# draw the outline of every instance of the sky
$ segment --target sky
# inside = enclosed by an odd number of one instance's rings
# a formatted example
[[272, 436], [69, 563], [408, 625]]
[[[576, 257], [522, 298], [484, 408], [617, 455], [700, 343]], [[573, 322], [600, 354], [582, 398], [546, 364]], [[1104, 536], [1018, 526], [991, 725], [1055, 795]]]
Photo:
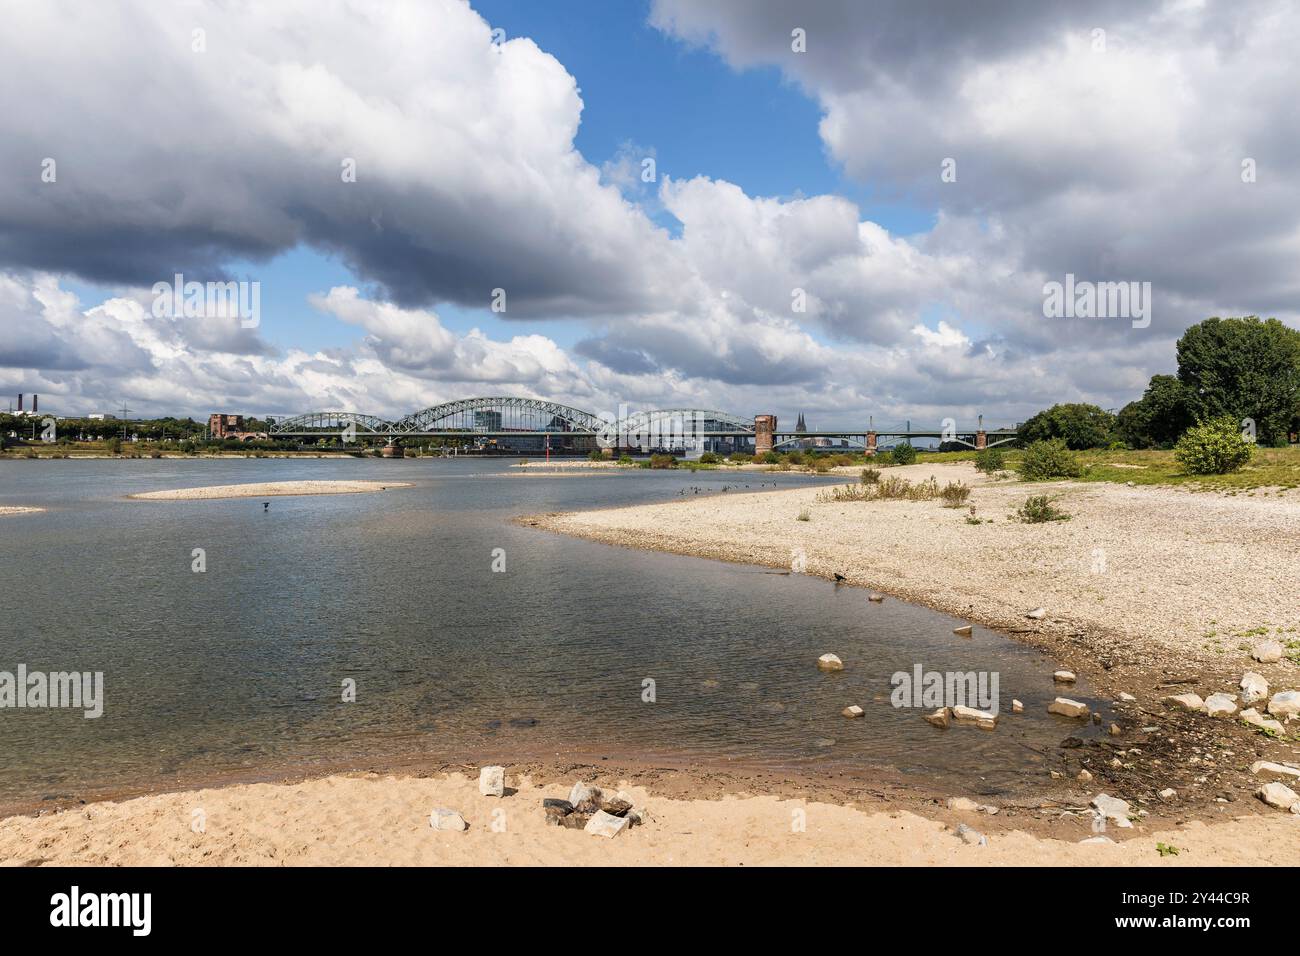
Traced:
[[[539, 396], [594, 412], [683, 406], [805, 417], [813, 428], [940, 422], [1012, 424], [1055, 402], [1084, 401], [1115, 409], [1139, 397], [1151, 375], [1174, 371], [1177, 336], [1209, 315], [1261, 314], [1297, 325], [1300, 192], [1294, 58], [1300, 20], [1287, 3], [1102, 0], [1098, 3], [814, 0], [648, 0], [622, 3], [503, 0], [289, 0], [271, 5], [210, 0], [0, 3], [0, 343], [0, 404], [39, 392], [43, 411], [72, 416], [128, 405], [139, 416], [233, 412], [263, 417], [337, 408], [395, 418], [443, 401], [483, 395]], [[1047, 289], [1066, 283], [1136, 283], [1147, 309], [1092, 318], [1051, 312]], [[185, 282], [235, 281], [258, 294], [255, 316], [212, 305], [172, 315], [157, 288], [179, 274]]]

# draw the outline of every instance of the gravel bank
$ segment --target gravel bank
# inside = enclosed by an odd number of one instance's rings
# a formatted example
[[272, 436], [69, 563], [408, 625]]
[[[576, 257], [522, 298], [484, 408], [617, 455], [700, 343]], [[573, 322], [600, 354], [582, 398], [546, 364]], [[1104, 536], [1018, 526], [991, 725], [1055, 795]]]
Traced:
[[[1247, 651], [1257, 638], [1240, 635], [1259, 627], [1296, 629], [1300, 624], [1300, 609], [1292, 595], [1300, 573], [1300, 498], [1272, 496], [1229, 496], [1171, 488], [1071, 482], [1037, 484], [984, 478], [968, 463], [890, 468], [884, 473], [916, 480], [963, 481], [973, 488], [970, 502], [982, 523], [970, 524], [968, 508], [946, 509], [938, 502], [881, 501], [836, 503], [816, 500], [824, 487], [694, 498], [673, 503], [528, 517], [525, 523], [606, 543], [786, 568], [796, 547], [806, 552], [808, 574], [845, 576], [848, 583], [902, 597], [1087, 658], [1083, 663], [1162, 663], [1179, 666], [1195, 661], [1248, 665]], [[1028, 495], [1049, 493], [1072, 520], [1026, 525], [1013, 516]], [[1046, 620], [1028, 620], [1025, 613], [1040, 606], [1047, 610]], [[1298, 671], [1286, 661], [1275, 667]], [[796, 520], [805, 508], [810, 520]]]

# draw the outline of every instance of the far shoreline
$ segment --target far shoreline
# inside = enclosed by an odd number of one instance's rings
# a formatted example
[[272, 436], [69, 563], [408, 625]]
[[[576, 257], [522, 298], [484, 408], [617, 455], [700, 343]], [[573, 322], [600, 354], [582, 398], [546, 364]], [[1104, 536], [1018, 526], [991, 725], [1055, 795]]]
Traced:
[[392, 489], [412, 487], [410, 482], [383, 482], [375, 480], [303, 480], [210, 486], [142, 492], [127, 495], [129, 499], [158, 501], [231, 499], [236, 498], [332, 495], [340, 494], [376, 493]]

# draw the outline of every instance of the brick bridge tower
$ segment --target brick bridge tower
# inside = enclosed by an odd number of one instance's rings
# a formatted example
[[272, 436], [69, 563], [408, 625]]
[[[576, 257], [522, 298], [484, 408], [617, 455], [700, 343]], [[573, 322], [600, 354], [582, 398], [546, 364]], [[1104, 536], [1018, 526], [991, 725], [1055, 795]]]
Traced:
[[754, 421], [755, 445], [755, 453], [757, 457], [773, 450], [774, 435], [777, 425], [777, 417], [773, 415], [756, 415]]

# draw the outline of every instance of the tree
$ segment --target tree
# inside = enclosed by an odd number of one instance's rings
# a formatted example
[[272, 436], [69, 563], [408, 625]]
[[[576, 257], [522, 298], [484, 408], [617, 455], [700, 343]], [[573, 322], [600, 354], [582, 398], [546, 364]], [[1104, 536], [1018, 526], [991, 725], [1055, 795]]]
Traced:
[[1178, 378], [1187, 391], [1190, 410], [1198, 422], [1228, 416], [1238, 423], [1246, 417], [1254, 420], [1258, 442], [1269, 445], [1284, 442], [1300, 413], [1300, 333], [1274, 319], [1262, 320], [1255, 316], [1225, 318], [1213, 317], [1189, 328], [1177, 342]]
[[1115, 436], [1115, 416], [1095, 405], [1087, 404], [1058, 404], [1035, 415], [1023, 424], [1019, 432], [1020, 441], [1027, 446], [1035, 442], [1061, 439], [1069, 449], [1075, 450], [1108, 446]]
[[1250, 460], [1255, 446], [1243, 436], [1236, 420], [1229, 416], [1223, 416], [1189, 429], [1178, 442], [1174, 455], [1190, 474], [1225, 474], [1238, 470]]
[[1133, 448], [1166, 447], [1173, 445], [1184, 431], [1195, 423], [1188, 389], [1177, 377], [1170, 375], [1155, 375], [1151, 380], [1141, 399], [1123, 407], [1117, 417], [1116, 430], [1123, 441]]

